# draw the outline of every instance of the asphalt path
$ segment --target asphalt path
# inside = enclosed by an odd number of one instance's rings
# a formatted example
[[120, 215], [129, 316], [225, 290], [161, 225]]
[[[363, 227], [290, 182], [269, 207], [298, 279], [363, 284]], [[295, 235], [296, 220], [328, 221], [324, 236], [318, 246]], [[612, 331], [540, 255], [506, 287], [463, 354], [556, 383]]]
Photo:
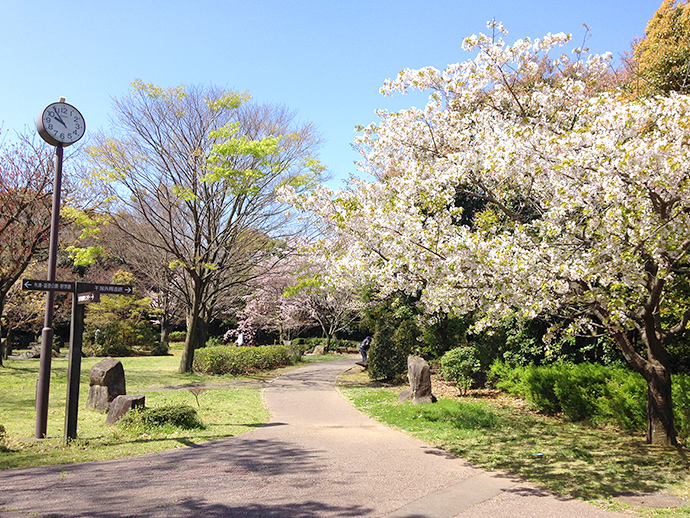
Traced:
[[264, 391], [264, 401], [272, 415], [270, 423], [230, 439], [121, 460], [2, 471], [0, 475], [0, 517], [17, 518], [27, 516], [48, 518], [83, 517], [103, 518], [128, 517], [210, 517], [277, 518], [360, 517], [417, 518], [490, 517], [494, 518], [565, 517], [622, 518], [629, 515], [604, 511], [582, 501], [560, 497], [500, 473], [484, 472], [455, 457], [366, 417], [350, 405], [335, 388], [336, 376], [355, 365], [356, 357], [302, 367], [273, 380]]

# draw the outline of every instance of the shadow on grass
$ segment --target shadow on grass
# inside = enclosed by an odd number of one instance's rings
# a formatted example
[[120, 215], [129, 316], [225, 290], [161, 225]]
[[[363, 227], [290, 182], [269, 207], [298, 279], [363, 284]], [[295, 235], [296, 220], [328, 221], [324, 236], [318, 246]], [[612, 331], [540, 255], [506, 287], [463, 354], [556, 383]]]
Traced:
[[690, 462], [686, 449], [652, 446], [645, 443], [644, 438], [631, 436], [611, 429], [600, 429], [537, 414], [506, 400], [464, 398], [460, 400], [442, 399], [437, 404], [414, 406], [408, 403], [398, 404], [395, 390], [374, 390], [370, 387], [355, 388], [352, 392], [355, 405], [378, 420], [410, 432], [427, 441], [482, 467], [507, 471], [570, 497], [605, 498], [626, 491], [646, 493], [662, 490], [675, 483], [688, 480]]
[[647, 445], [642, 439], [608, 430], [590, 428], [586, 426], [522, 412], [488, 412], [480, 419], [472, 413], [473, 427], [482, 431], [471, 440], [445, 445], [450, 451], [480, 465], [513, 472], [561, 493], [575, 497], [604, 498], [626, 491], [643, 492], [654, 492], [686, 478], [690, 470], [690, 463], [684, 449], [664, 448]]

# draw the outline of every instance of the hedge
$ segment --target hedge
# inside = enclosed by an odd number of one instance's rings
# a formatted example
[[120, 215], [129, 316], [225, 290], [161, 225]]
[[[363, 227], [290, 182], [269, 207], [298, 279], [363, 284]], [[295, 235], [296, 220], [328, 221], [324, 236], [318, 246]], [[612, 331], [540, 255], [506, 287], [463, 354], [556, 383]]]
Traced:
[[[588, 421], [595, 425], [615, 425], [622, 429], [633, 432], [645, 432], [647, 425], [646, 418], [647, 384], [641, 375], [623, 367], [611, 367], [594, 364], [557, 364], [545, 366], [510, 367], [500, 361], [496, 361], [491, 368], [488, 378], [495, 387], [527, 400], [535, 410], [549, 414], [562, 413], [570, 421]], [[677, 374], [672, 376], [675, 423], [679, 437], [690, 437], [690, 374]]]
[[237, 375], [242, 375], [264, 370], [269, 370], [288, 365], [293, 365], [298, 362], [301, 356], [301, 351], [287, 346], [279, 346], [239, 347], [222, 345], [203, 348], [195, 352], [193, 363], [193, 370], [197, 372], [214, 375], [228, 374]]
[[137, 409], [128, 412], [119, 420], [118, 425], [126, 429], [137, 431], [153, 430], [167, 425], [184, 429], [203, 429], [205, 425], [199, 420], [196, 409], [186, 405], [169, 405], [164, 407]]

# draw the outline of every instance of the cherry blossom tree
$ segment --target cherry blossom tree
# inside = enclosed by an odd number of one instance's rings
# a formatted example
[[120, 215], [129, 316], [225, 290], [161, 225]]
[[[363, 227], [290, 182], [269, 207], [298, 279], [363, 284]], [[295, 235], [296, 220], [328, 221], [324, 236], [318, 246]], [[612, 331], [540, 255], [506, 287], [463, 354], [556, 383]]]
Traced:
[[284, 188], [284, 197], [313, 216], [333, 238], [324, 244], [324, 256], [330, 263], [329, 272], [343, 283], [375, 287], [383, 296], [400, 291], [414, 296], [427, 314], [478, 314], [477, 329], [498, 324], [512, 315], [527, 319], [543, 314], [568, 316], [572, 333], [602, 328], [613, 338], [631, 367], [646, 379], [648, 386], [648, 442], [667, 445], [676, 443], [671, 394], [671, 367], [665, 341], [688, 326], [690, 308], [685, 307], [674, 322], [660, 318], [676, 285], [690, 274], [690, 97], [674, 94], [664, 98], [636, 99], [602, 86], [610, 84], [611, 55], [587, 55], [578, 48], [572, 54], [549, 57], [554, 48], [568, 44], [570, 37], [560, 33], [535, 40], [523, 39], [508, 46], [501, 24], [492, 23], [490, 35], [473, 36], [464, 41], [464, 50], [476, 52], [476, 58], [443, 69], [404, 70], [381, 88], [385, 95], [423, 89], [430, 93], [426, 107], [378, 113], [380, 121], [364, 128], [355, 143], [364, 157], [360, 167], [377, 181], [354, 180], [337, 194], [324, 187], [299, 197]]
[[4, 310], [7, 294], [34, 259], [36, 254], [47, 248], [50, 229], [50, 218], [52, 203], [53, 155], [47, 146], [37, 146], [27, 136], [21, 136], [18, 142], [0, 147], [0, 317], [4, 314]]
[[265, 273], [250, 282], [248, 288], [250, 292], [245, 298], [245, 307], [238, 313], [238, 328], [243, 334], [246, 341], [251, 343], [258, 330], [277, 332], [281, 341], [294, 339], [303, 331], [316, 325], [310, 315], [304, 298], [299, 295], [286, 296], [286, 290], [297, 283], [299, 273], [296, 269], [294, 261], [284, 260], [273, 266], [265, 269]]

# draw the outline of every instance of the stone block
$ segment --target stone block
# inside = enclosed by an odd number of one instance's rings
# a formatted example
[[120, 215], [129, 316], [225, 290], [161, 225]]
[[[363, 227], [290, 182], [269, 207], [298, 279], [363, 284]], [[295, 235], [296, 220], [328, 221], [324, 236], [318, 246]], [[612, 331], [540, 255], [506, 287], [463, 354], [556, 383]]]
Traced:
[[143, 409], [145, 406], [145, 395], [119, 395], [110, 403], [108, 413], [106, 420], [106, 424], [116, 424], [122, 416], [132, 409], [137, 408]]
[[86, 408], [96, 410], [107, 411], [111, 402], [118, 396], [126, 394], [125, 378], [124, 369], [120, 361], [113, 358], [108, 357], [99, 362], [92, 367], [89, 377], [90, 385]]
[[430, 366], [423, 358], [415, 356], [408, 356], [408, 378], [411, 390], [409, 397], [413, 404], [427, 404], [437, 401], [432, 393], [431, 384]]

